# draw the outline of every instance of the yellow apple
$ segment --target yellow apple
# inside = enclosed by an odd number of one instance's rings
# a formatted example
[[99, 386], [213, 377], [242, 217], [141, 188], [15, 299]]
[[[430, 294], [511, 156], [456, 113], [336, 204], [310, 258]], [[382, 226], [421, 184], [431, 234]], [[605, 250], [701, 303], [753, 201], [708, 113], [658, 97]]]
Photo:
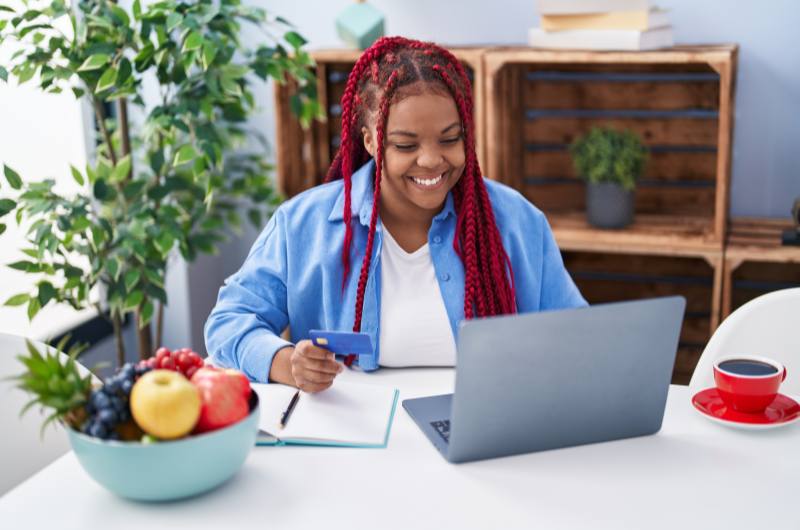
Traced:
[[200, 415], [201, 405], [199, 397], [192, 383], [181, 374], [171, 370], [158, 369], [145, 374], [134, 384], [130, 397], [131, 413], [137, 424], [147, 433], [160, 439], [172, 439], [181, 437], [192, 431]]

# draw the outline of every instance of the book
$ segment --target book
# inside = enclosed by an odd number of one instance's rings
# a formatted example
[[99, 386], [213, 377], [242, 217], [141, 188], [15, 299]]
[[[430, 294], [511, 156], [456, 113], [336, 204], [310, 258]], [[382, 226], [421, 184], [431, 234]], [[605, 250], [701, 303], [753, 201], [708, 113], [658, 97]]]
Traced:
[[558, 15], [595, 13], [648, 11], [655, 8], [656, 0], [537, 0], [536, 5], [537, 12], [542, 15]]
[[286, 385], [250, 383], [252, 388], [258, 395], [260, 404], [259, 434], [256, 445], [315, 445], [383, 448], [387, 444], [399, 392], [387, 387], [336, 381], [329, 389], [315, 394], [300, 393], [300, 397], [284, 428], [279, 428], [281, 416], [289, 404], [297, 389]]
[[635, 51], [659, 49], [672, 46], [674, 42], [674, 34], [671, 26], [644, 31], [638, 30], [572, 30], [548, 32], [540, 28], [529, 28], [528, 39], [529, 45], [536, 48], [582, 50]]
[[541, 28], [547, 31], [556, 31], [576, 29], [645, 30], [668, 26], [669, 22], [668, 11], [655, 9], [648, 11], [620, 12], [566, 15], [541, 15]]

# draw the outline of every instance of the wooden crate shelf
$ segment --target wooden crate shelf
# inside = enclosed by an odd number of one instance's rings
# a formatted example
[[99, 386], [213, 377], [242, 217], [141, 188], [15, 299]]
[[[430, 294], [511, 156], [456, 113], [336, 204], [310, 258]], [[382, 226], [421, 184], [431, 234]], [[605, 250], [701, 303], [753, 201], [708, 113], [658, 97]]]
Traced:
[[582, 294], [590, 304], [603, 303], [675, 295], [682, 295], [687, 299], [687, 305], [672, 380], [673, 384], [688, 384], [698, 360], [717, 324], [719, 307], [719, 287], [722, 265], [721, 259], [711, 264], [705, 259], [694, 257], [670, 257], [654, 255], [634, 254], [625, 255], [589, 252], [561, 251], [565, 265]]
[[800, 287], [800, 247], [786, 246], [781, 245], [781, 235], [784, 230], [794, 229], [791, 219], [741, 218], [733, 218], [730, 223], [724, 257], [725, 261], [723, 287], [721, 318], [725, 319], [734, 310], [750, 300], [765, 293], [783, 288]]
[[[293, 88], [291, 84], [277, 85], [275, 90], [277, 142], [277, 168], [279, 188], [289, 197], [322, 183], [341, 141], [341, 100], [344, 94], [349, 73], [363, 52], [358, 50], [340, 49], [310, 51], [317, 64], [318, 93], [327, 118], [325, 122], [316, 121], [306, 130], [302, 129], [297, 119], [293, 117], [289, 109], [289, 98]], [[461, 63], [471, 81], [473, 94], [476, 149], [481, 167], [485, 167], [486, 160], [485, 145], [484, 75], [482, 58], [486, 48], [475, 47], [447, 48]]]
[[[702, 256], [722, 252], [728, 209], [736, 64], [738, 48], [734, 45], [685, 47], [649, 52], [546, 51], [527, 48], [497, 48], [484, 54], [488, 167], [485, 174], [520, 191], [547, 214], [560, 247], [574, 250], [587, 249], [608, 252], [638, 252]], [[637, 189], [636, 222], [626, 229], [612, 232], [594, 229], [585, 222], [585, 188], [574, 172], [567, 146], [592, 126], [608, 125], [637, 132], [651, 149], [651, 164]]]

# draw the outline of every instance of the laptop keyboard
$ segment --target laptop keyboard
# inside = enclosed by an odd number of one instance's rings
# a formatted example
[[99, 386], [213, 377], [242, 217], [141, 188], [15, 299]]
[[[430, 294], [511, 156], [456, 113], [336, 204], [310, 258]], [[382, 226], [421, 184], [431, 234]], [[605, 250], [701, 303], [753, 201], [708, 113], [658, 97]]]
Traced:
[[450, 420], [444, 420], [440, 421], [435, 421], [430, 423], [443, 439], [447, 443], [449, 443], [450, 431]]

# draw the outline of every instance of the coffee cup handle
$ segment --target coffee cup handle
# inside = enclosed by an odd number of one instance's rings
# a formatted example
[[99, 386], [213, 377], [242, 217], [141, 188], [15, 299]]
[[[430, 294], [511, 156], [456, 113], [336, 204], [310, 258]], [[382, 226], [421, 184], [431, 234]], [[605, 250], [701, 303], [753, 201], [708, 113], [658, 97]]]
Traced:
[[787, 370], [785, 366], [784, 367], [783, 374], [781, 382], [785, 381], [785, 380], [787, 376]]

